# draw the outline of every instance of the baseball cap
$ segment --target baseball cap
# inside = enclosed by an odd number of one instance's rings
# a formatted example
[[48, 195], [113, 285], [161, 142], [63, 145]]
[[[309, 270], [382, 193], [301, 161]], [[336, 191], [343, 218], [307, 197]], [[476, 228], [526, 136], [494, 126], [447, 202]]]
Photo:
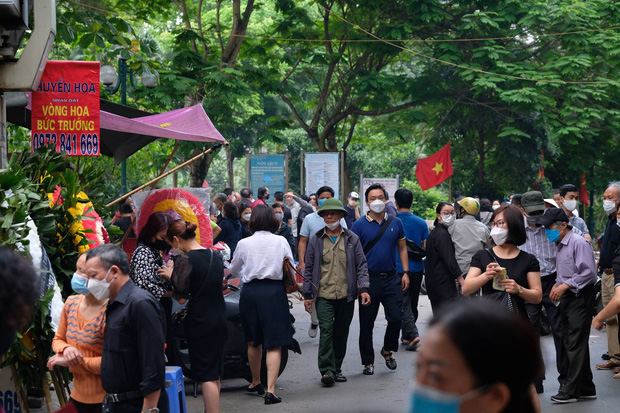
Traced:
[[466, 197], [457, 202], [459, 205], [464, 208], [467, 213], [471, 215], [474, 215], [478, 213], [480, 209], [480, 205], [478, 201], [475, 199], [471, 197]]
[[523, 194], [521, 198], [521, 205], [525, 212], [530, 213], [540, 211], [545, 211], [544, 199], [542, 193], [538, 191], [530, 191]]
[[356, 192], [350, 192], [348, 197], [351, 198], [353, 198], [359, 200], [360, 198], [358, 193]]
[[569, 219], [565, 212], [560, 208], [549, 208], [539, 220], [536, 224], [538, 226], [545, 226], [545, 227], [549, 226], [555, 222], [569, 222]]

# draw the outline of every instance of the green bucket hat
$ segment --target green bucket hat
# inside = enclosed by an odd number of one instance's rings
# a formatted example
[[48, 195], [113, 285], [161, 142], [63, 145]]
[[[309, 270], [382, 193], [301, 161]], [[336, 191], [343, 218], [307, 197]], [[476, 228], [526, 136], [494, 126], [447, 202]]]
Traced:
[[326, 211], [340, 211], [346, 214], [347, 214], [347, 212], [344, 208], [342, 202], [337, 199], [333, 198], [330, 198], [325, 200], [320, 208], [317, 212], [319, 216], [322, 216], [322, 213]]

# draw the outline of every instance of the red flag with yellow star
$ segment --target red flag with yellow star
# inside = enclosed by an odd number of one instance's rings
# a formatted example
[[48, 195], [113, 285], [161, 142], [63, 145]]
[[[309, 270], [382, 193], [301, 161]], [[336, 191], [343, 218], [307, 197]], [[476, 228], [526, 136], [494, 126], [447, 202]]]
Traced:
[[439, 184], [449, 177], [453, 174], [450, 152], [450, 143], [447, 143], [442, 149], [428, 157], [424, 158], [418, 160], [415, 173], [422, 190], [426, 190]]

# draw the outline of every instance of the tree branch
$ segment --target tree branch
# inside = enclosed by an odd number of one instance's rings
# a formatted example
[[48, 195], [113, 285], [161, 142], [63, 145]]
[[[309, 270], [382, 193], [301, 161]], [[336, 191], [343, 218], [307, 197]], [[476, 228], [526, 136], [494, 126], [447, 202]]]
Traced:
[[296, 108], [294, 104], [287, 96], [282, 93], [278, 94], [282, 100], [288, 105], [293, 115], [300, 125], [309, 135], [313, 132], [311, 128], [300, 115]]
[[217, 0], [216, 7], [216, 26], [217, 34], [220, 46], [220, 54], [222, 57], [224, 50], [224, 45], [221, 33], [221, 22], [220, 17], [221, 5], [223, 1], [224, 0]]
[[358, 118], [355, 114], [352, 119], [352, 123], [350, 127], [348, 136], [343, 145], [342, 148], [343, 151], [346, 151], [352, 139], [357, 122]]
[[361, 116], [377, 116], [394, 113], [399, 111], [405, 109], [422, 104], [424, 102], [420, 100], [415, 100], [399, 105], [384, 109], [378, 110], [362, 110], [355, 107], [351, 112], [351, 114]]

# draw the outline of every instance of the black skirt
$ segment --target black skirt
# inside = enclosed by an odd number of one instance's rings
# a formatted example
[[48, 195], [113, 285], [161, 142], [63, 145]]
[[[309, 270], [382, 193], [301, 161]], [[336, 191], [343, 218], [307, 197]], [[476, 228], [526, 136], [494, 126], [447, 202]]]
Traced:
[[263, 280], [254, 280], [243, 285], [241, 292], [239, 305], [246, 342], [252, 342], [255, 347], [262, 345], [264, 349], [268, 349], [293, 345], [293, 330], [291, 316], [289, 310], [287, 296], [282, 281], [267, 279]]

